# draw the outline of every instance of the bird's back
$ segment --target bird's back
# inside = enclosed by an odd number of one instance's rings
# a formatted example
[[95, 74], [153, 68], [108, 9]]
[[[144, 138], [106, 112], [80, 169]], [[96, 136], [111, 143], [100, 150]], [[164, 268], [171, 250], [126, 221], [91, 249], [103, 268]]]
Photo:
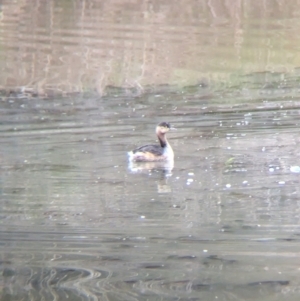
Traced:
[[128, 153], [131, 160], [136, 161], [159, 161], [164, 160], [166, 159], [164, 155], [164, 148], [159, 145], [145, 145], [140, 147], [139, 147]]

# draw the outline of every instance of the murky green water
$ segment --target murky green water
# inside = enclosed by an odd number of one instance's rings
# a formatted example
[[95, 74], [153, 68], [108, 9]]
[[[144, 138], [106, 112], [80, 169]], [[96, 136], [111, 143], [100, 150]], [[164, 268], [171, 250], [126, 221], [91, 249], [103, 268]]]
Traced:
[[[225, 2], [221, 1], [178, 2], [177, 6], [162, 2], [34, 1], [1, 1], [0, 36], [0, 62], [1, 66], [0, 133], [0, 300], [238, 300], [299, 301], [300, 184], [299, 120], [300, 100], [297, 43], [298, 1], [286, 3], [272, 1], [255, 4], [244, 1]], [[175, 152], [175, 167], [153, 164], [131, 164], [127, 162], [126, 152], [137, 146], [156, 141], [154, 130], [157, 122], [168, 121], [178, 129], [167, 136]]]

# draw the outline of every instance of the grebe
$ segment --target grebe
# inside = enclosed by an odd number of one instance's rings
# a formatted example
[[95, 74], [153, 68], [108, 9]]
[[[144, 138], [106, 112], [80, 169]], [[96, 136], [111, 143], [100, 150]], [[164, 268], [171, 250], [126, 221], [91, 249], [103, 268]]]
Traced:
[[156, 134], [161, 145], [147, 145], [139, 147], [128, 153], [130, 161], [137, 162], [145, 162], [166, 161], [173, 161], [174, 157], [174, 153], [169, 143], [166, 138], [166, 134], [171, 128], [170, 124], [166, 122], [162, 122], [157, 125], [156, 130]]

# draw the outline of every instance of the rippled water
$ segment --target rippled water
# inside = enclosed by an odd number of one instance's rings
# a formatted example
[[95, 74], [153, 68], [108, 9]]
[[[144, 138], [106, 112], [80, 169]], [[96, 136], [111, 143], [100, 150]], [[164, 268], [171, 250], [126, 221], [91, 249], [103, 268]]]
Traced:
[[[290, 167], [300, 165], [300, 155], [297, 149], [299, 135], [298, 125], [299, 101], [291, 98], [277, 97], [263, 101], [257, 99], [251, 103], [230, 104], [231, 98], [200, 98], [188, 93], [170, 94], [165, 93], [132, 98], [122, 96], [111, 98], [65, 98], [53, 100], [2, 98], [1, 133], [1, 275], [2, 300], [67, 300], [244, 300], [297, 300], [299, 296], [299, 270], [297, 264], [299, 240], [299, 174], [290, 171]], [[126, 152], [137, 145], [155, 141], [154, 126], [161, 120], [169, 120], [178, 130], [168, 135], [175, 152], [175, 168], [170, 172], [159, 166], [139, 165], [133, 168], [126, 162]]]
[[[237, 300], [299, 301], [300, 184], [299, 120], [300, 104], [298, 37], [299, 2], [266, 1], [253, 3], [245, 1], [179, 1], [174, 5], [160, 1], [35, 1], [1, 1], [0, 6], [0, 296], [0, 301], [17, 300]], [[126, 152], [138, 146], [156, 141], [154, 130], [157, 123], [168, 120], [177, 130], [167, 135], [175, 153], [175, 167], [159, 164], [128, 164]]]

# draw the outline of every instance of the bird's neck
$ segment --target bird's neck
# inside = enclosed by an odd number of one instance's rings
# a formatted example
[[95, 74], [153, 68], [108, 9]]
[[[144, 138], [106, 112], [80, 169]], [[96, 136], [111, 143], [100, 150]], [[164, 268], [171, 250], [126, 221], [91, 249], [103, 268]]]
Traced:
[[166, 135], [161, 133], [157, 133], [157, 136], [159, 140], [161, 147], [165, 148], [168, 144], [168, 142], [166, 138]]

